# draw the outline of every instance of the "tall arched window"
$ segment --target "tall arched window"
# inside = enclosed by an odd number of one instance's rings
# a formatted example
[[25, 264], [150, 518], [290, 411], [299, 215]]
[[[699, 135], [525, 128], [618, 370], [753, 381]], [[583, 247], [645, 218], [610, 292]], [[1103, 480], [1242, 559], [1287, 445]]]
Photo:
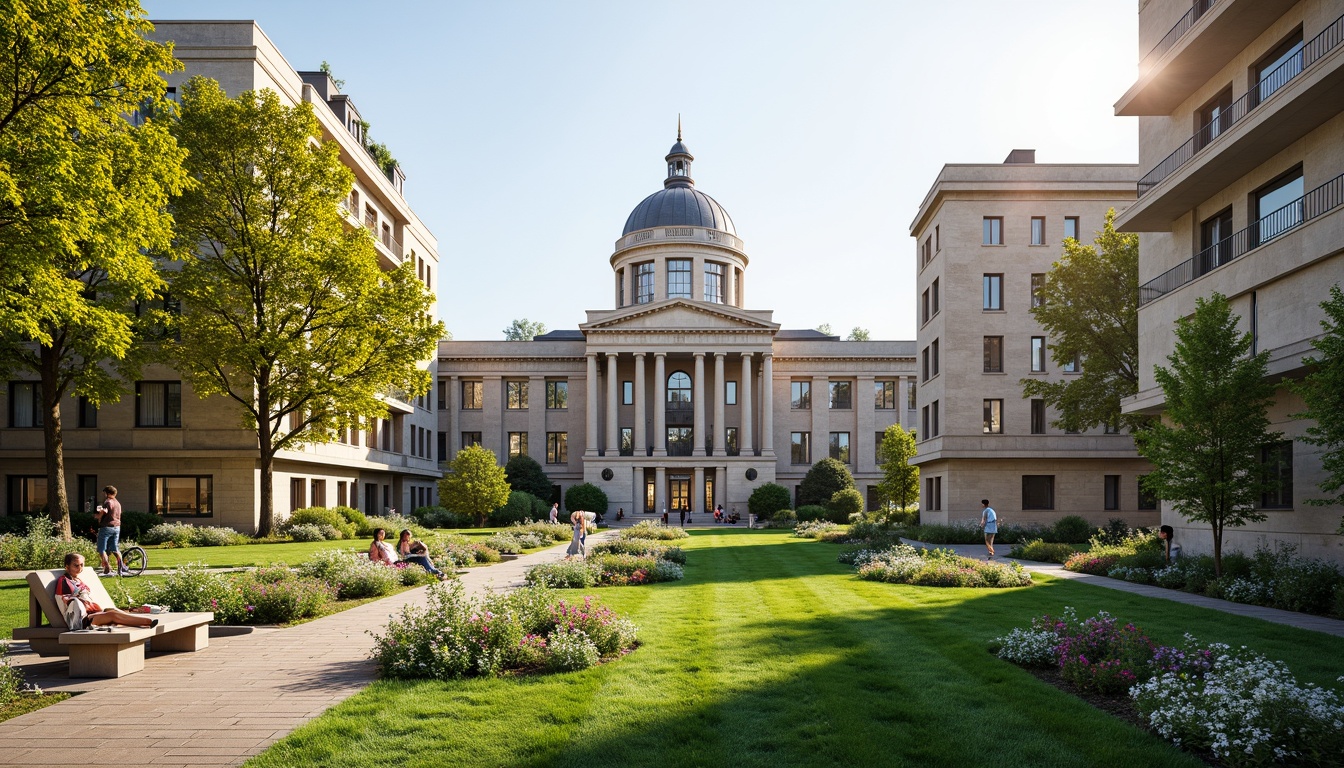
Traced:
[[690, 376], [681, 371], [677, 371], [668, 376], [667, 387], [667, 403], [672, 407], [679, 403], [692, 404], [692, 382]]

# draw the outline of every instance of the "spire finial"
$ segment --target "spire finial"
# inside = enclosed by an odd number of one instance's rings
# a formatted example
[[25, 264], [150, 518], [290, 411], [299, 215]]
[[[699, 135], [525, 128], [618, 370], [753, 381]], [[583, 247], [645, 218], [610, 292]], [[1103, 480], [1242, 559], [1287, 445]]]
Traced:
[[679, 143], [682, 139], [682, 134], [681, 117], [679, 112], [678, 117], [677, 140]]

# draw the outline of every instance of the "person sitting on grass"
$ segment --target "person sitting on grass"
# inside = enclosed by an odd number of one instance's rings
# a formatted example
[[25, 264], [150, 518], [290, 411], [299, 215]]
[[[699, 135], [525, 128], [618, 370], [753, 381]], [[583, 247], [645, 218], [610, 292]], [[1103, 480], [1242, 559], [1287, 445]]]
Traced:
[[377, 528], [374, 533], [374, 538], [369, 550], [369, 559], [374, 562], [390, 566], [394, 565], [399, 559], [393, 547], [385, 541], [387, 531], [383, 528]]
[[427, 548], [421, 541], [413, 540], [410, 529], [403, 529], [400, 533], [397, 549], [403, 562], [411, 563], [419, 565], [440, 580], [444, 580], [447, 576], [444, 572], [436, 568], [428, 555]]
[[91, 599], [89, 588], [79, 578], [85, 567], [85, 558], [77, 552], [67, 553], [64, 559], [65, 573], [56, 580], [55, 593], [61, 601], [61, 606], [64, 610], [72, 601], [79, 600], [86, 612], [82, 627], [70, 627], [70, 629], [87, 629], [91, 626], [102, 626], [114, 624], [136, 627], [156, 627], [160, 620], [123, 611], [114, 607], [102, 607]]

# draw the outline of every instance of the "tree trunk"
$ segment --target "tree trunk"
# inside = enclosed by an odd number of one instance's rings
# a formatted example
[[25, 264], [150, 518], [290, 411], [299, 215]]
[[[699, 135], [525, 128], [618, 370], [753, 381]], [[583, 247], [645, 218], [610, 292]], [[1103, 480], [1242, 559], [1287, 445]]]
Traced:
[[63, 453], [63, 439], [60, 404], [63, 392], [59, 377], [59, 355], [50, 347], [43, 345], [40, 349], [40, 371], [42, 386], [44, 449], [47, 478], [48, 514], [55, 524], [58, 535], [68, 540], [72, 538], [68, 499], [65, 484]]
[[1215, 577], [1220, 579], [1223, 573], [1221, 555], [1222, 531], [1222, 527], [1215, 521], [1212, 526], [1213, 536], [1213, 552]]
[[260, 458], [260, 508], [257, 535], [263, 537], [271, 535], [274, 528], [274, 500], [273, 477], [274, 450], [272, 446], [272, 429], [270, 417], [269, 392], [265, 386], [258, 386], [257, 430]]

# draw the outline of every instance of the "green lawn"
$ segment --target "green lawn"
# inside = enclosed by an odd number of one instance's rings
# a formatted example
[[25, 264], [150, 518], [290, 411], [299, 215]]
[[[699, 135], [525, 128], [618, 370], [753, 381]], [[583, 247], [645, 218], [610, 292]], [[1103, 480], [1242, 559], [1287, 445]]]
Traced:
[[649, 586], [593, 590], [606, 604], [632, 615], [641, 628], [642, 648], [620, 660], [576, 674], [448, 682], [380, 682], [300, 729], [247, 764], [253, 766], [331, 765], [383, 767], [391, 756], [397, 765], [630, 766], [851, 766], [855, 765], [1200, 766], [1201, 762], [987, 654], [986, 642], [1040, 613], [1072, 605], [1084, 616], [1103, 608], [1141, 625], [1160, 641], [1175, 642], [1188, 630], [1204, 640], [1243, 644], [1289, 662], [1301, 679], [1329, 685], [1344, 671], [1344, 639], [1047, 577], [1030, 588], [990, 591], [919, 588], [860, 581], [834, 559], [839, 548], [773, 531], [693, 531], [685, 581]]

